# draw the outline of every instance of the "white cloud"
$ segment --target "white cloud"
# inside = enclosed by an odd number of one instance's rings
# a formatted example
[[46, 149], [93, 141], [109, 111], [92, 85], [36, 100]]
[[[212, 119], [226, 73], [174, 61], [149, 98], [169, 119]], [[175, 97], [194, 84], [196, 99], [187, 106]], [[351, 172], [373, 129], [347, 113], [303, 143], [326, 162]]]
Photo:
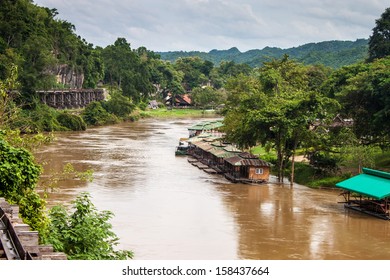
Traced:
[[181, 50], [196, 50], [207, 51], [213, 49], [226, 49], [235, 46], [244, 51], [250, 49], [272, 46], [287, 48], [313, 42], [328, 40], [353, 40], [370, 36], [376, 21], [388, 6], [388, 0], [280, 0], [173, 0], [167, 1], [159, 0], [34, 0], [37, 5], [58, 9], [60, 18], [73, 23], [76, 27], [76, 33], [91, 43], [104, 47], [109, 44], [113, 44], [118, 37], [124, 37], [134, 47], [144, 46], [154, 51]]

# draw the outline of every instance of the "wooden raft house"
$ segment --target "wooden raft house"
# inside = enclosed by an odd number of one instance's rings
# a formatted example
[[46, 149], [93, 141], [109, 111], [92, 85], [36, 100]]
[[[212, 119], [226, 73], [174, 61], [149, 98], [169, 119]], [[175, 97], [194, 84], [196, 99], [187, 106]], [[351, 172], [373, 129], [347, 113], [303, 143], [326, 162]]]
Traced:
[[229, 180], [236, 183], [262, 183], [268, 181], [270, 173], [270, 164], [260, 159], [256, 156], [238, 149], [233, 145], [222, 140], [223, 135], [219, 132], [219, 128], [223, 126], [222, 121], [213, 121], [211, 122], [203, 122], [195, 125], [189, 128], [189, 134], [187, 154], [193, 157], [188, 160], [192, 165], [194, 165], [208, 173], [213, 173], [222, 174]]
[[355, 210], [387, 220], [390, 220], [390, 173], [367, 168], [363, 168], [363, 173], [340, 182], [335, 186], [344, 190], [341, 194], [345, 200], [344, 204], [346, 208]]
[[260, 159], [256, 156], [246, 152], [244, 152], [232, 157], [225, 159], [225, 163], [226, 171], [225, 176], [232, 181], [243, 182], [249, 182], [260, 183], [268, 181], [270, 173], [270, 164]]

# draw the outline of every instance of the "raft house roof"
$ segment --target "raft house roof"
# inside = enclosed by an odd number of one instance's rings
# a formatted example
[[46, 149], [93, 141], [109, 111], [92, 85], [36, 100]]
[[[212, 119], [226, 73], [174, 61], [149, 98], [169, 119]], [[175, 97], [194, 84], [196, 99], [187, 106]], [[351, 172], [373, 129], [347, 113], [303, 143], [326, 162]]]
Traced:
[[223, 147], [215, 147], [215, 149], [211, 150], [210, 151], [211, 155], [212, 154], [218, 158], [226, 158], [235, 157], [233, 156], [237, 155], [238, 151], [233, 151]]
[[353, 192], [361, 194], [365, 196], [370, 197], [377, 199], [382, 199], [390, 197], [390, 173], [385, 172], [371, 169], [367, 168], [363, 168], [363, 173], [350, 178], [346, 180], [340, 182], [336, 184], [336, 187], [344, 189]]
[[234, 166], [265, 166], [269, 167], [270, 163], [260, 159], [256, 156], [252, 154], [245, 152], [243, 152], [239, 154], [229, 158], [225, 159], [225, 161]]
[[222, 121], [220, 120], [215, 120], [213, 121], [206, 121], [198, 123], [188, 128], [188, 130], [204, 131], [205, 130], [214, 130], [224, 126]]

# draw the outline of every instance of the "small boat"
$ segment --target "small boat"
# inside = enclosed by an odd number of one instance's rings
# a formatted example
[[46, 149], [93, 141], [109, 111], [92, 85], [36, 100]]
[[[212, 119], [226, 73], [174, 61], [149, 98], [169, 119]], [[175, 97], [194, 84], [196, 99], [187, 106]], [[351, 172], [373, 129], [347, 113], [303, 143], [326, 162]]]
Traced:
[[188, 142], [184, 141], [181, 139], [179, 142], [179, 146], [176, 147], [175, 151], [175, 155], [187, 155], [188, 150], [189, 146], [188, 147]]

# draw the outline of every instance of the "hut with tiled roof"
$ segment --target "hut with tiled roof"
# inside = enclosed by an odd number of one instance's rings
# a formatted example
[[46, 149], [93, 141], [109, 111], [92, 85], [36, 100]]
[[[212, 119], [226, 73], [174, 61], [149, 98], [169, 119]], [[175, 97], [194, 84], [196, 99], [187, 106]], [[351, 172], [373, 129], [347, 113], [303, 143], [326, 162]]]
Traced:
[[229, 158], [224, 158], [225, 166], [225, 177], [230, 180], [234, 182], [255, 183], [264, 182], [268, 181], [270, 173], [270, 164], [267, 162], [260, 159], [256, 156], [246, 152], [244, 152]]

